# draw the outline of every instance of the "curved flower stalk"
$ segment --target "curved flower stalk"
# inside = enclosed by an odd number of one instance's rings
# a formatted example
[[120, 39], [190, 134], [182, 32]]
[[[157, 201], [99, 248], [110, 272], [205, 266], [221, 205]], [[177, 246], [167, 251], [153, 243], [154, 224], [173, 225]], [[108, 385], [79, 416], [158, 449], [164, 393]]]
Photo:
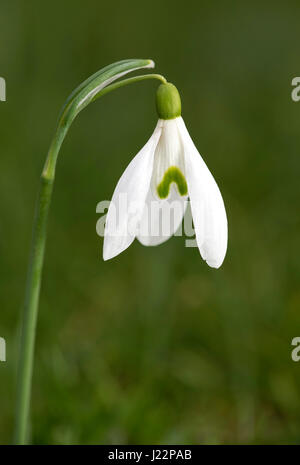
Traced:
[[74, 119], [87, 105], [103, 95], [125, 85], [147, 79], [158, 79], [162, 82], [167, 82], [163, 76], [156, 74], [151, 74], [125, 79], [111, 84], [121, 77], [130, 72], [144, 68], [153, 68], [155, 63], [151, 60], [144, 60], [135, 59], [131, 60], [124, 60], [110, 65], [102, 69], [90, 77], [78, 87], [74, 91], [67, 100], [61, 112], [55, 134], [51, 144], [41, 178], [40, 187], [36, 207], [30, 258], [27, 279], [24, 307], [22, 317], [22, 327], [19, 368], [18, 370], [17, 403], [15, 434], [15, 444], [25, 444], [29, 438], [27, 434], [34, 353], [35, 338], [39, 298], [46, 240], [47, 221], [54, 181], [57, 158], [63, 141]]
[[[174, 234], [182, 221], [187, 203], [185, 199], [190, 198], [192, 214], [198, 247], [202, 257], [210, 267], [219, 268], [225, 257], [227, 246], [227, 217], [221, 193], [213, 177], [196, 148], [187, 130], [181, 115], [181, 105], [179, 93], [172, 83], [162, 83], [158, 89], [157, 96], [157, 108], [159, 119], [155, 130], [147, 143], [129, 164], [119, 181], [114, 192], [107, 216], [104, 240], [103, 258], [107, 260], [114, 257], [126, 249], [136, 237], [143, 245], [150, 246], [157, 245], [165, 241]], [[164, 217], [168, 218], [169, 229], [163, 228]], [[173, 205], [173, 220], [170, 221], [169, 211]], [[121, 199], [126, 199], [126, 205]]]

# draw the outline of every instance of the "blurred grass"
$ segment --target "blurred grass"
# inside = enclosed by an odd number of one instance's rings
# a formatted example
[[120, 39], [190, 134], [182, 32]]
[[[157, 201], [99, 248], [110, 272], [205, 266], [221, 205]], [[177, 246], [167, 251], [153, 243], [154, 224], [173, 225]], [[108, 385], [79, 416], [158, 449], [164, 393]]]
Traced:
[[7, 81], [7, 103], [0, 103], [0, 194], [1, 304], [0, 335], [7, 340], [7, 364], [0, 364], [0, 443], [9, 443], [12, 436], [19, 311], [23, 296], [34, 205], [39, 176], [60, 107], [72, 89], [94, 71], [111, 62], [130, 57], [154, 58], [157, 70], [178, 86], [183, 100], [183, 115], [193, 138], [221, 188], [229, 216], [229, 250], [223, 267], [217, 271], [207, 268], [196, 249], [184, 247], [184, 238], [174, 238], [158, 248], [145, 248], [136, 242], [116, 260], [104, 263], [101, 258], [102, 241], [95, 233], [97, 202], [109, 198], [124, 168], [150, 135], [155, 124], [154, 97], [155, 83], [141, 83], [107, 96], [84, 112], [73, 126], [61, 152], [50, 218], [48, 241], [38, 329], [32, 403], [32, 443], [222, 443], [298, 443], [300, 432], [300, 389], [299, 366], [290, 360], [291, 338], [299, 335], [300, 320], [299, 201], [299, 123], [300, 107], [290, 99], [292, 77], [299, 75], [299, 5], [295, 3], [243, 2], [117, 2], [112, 4], [96, 1], [42, 3], [34, 1], [1, 2], [0, 29], [0, 73]]

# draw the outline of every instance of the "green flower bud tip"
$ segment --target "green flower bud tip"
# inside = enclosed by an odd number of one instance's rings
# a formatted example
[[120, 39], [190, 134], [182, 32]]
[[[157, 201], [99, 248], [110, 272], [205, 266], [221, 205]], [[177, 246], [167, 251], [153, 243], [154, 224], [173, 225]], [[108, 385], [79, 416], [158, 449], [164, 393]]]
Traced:
[[179, 93], [177, 89], [173, 84], [169, 83], [162, 83], [158, 88], [156, 95], [156, 107], [159, 118], [164, 120], [173, 119], [177, 117], [181, 116], [181, 101]]

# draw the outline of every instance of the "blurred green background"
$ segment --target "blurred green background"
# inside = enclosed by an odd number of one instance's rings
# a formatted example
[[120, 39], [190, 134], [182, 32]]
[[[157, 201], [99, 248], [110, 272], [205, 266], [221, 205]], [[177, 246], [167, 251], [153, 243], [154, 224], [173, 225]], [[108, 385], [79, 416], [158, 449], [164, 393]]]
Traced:
[[184, 247], [184, 237], [177, 237], [156, 248], [145, 248], [137, 242], [112, 262], [102, 262], [102, 239], [96, 235], [96, 203], [111, 198], [115, 185], [130, 160], [145, 143], [156, 124], [154, 97], [158, 82], [148, 81], [118, 90], [90, 106], [76, 120], [62, 148], [51, 210], [38, 327], [32, 401], [32, 440], [33, 444], [148, 443], [177, 443], [206, 444], [299, 443], [300, 434], [300, 365], [291, 360], [291, 338], [300, 335], [300, 224], [299, 220], [300, 130], [300, 103], [291, 101], [291, 78], [300, 75], [300, 5], [295, 2], [221, 2], [197, 1], [105, 2], [88, 0], [81, 2], [54, 0], [50, 2], [0, 0], [0, 73], [7, 81], [7, 103], [0, 102], [0, 198], [1, 296], [0, 335], [7, 341], [7, 363], [0, 363], [0, 444], [11, 442], [14, 413], [14, 396], [20, 312], [24, 291], [34, 205], [39, 177], [61, 105], [72, 90], [89, 75], [105, 65], [126, 58], [154, 58], [157, 69], [181, 90], [184, 118], [191, 135], [221, 188], [229, 219], [229, 248], [223, 267], [218, 270], [210, 269], [201, 259], [197, 249]]

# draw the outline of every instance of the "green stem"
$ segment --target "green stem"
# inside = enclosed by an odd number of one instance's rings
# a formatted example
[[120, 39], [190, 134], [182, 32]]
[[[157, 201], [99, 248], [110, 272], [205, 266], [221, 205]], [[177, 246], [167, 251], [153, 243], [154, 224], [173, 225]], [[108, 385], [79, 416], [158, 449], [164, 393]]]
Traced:
[[[55, 176], [56, 163], [61, 146], [71, 124], [78, 113], [87, 105], [86, 101], [89, 96], [89, 103], [111, 91], [128, 84], [148, 79], [158, 79], [165, 83], [163, 76], [153, 74], [126, 79], [107, 86], [92, 94], [92, 87], [93, 83], [90, 78], [86, 82], [86, 87], [82, 85], [71, 95], [75, 95], [67, 103], [61, 115], [56, 132], [50, 147], [44, 168], [41, 176], [39, 192], [37, 200], [33, 229], [33, 233], [26, 288], [23, 316], [17, 390], [17, 406], [15, 430], [15, 444], [26, 444], [28, 439], [28, 426], [34, 356], [35, 337], [38, 313], [39, 298], [46, 240], [47, 222]], [[112, 72], [113, 64], [103, 70], [102, 74], [107, 80], [125, 68], [129, 71], [143, 67], [148, 67], [149, 60], [127, 60], [116, 64]], [[103, 80], [100, 73], [96, 75], [94, 88], [97, 89]]]
[[155, 79], [160, 80], [163, 84], [167, 83], [167, 80], [162, 75], [158, 74], [149, 74], [147, 75], [142, 75], [129, 78], [117, 82], [105, 88], [98, 93], [92, 100], [93, 101], [111, 91], [119, 88], [129, 84], [150, 79]]

